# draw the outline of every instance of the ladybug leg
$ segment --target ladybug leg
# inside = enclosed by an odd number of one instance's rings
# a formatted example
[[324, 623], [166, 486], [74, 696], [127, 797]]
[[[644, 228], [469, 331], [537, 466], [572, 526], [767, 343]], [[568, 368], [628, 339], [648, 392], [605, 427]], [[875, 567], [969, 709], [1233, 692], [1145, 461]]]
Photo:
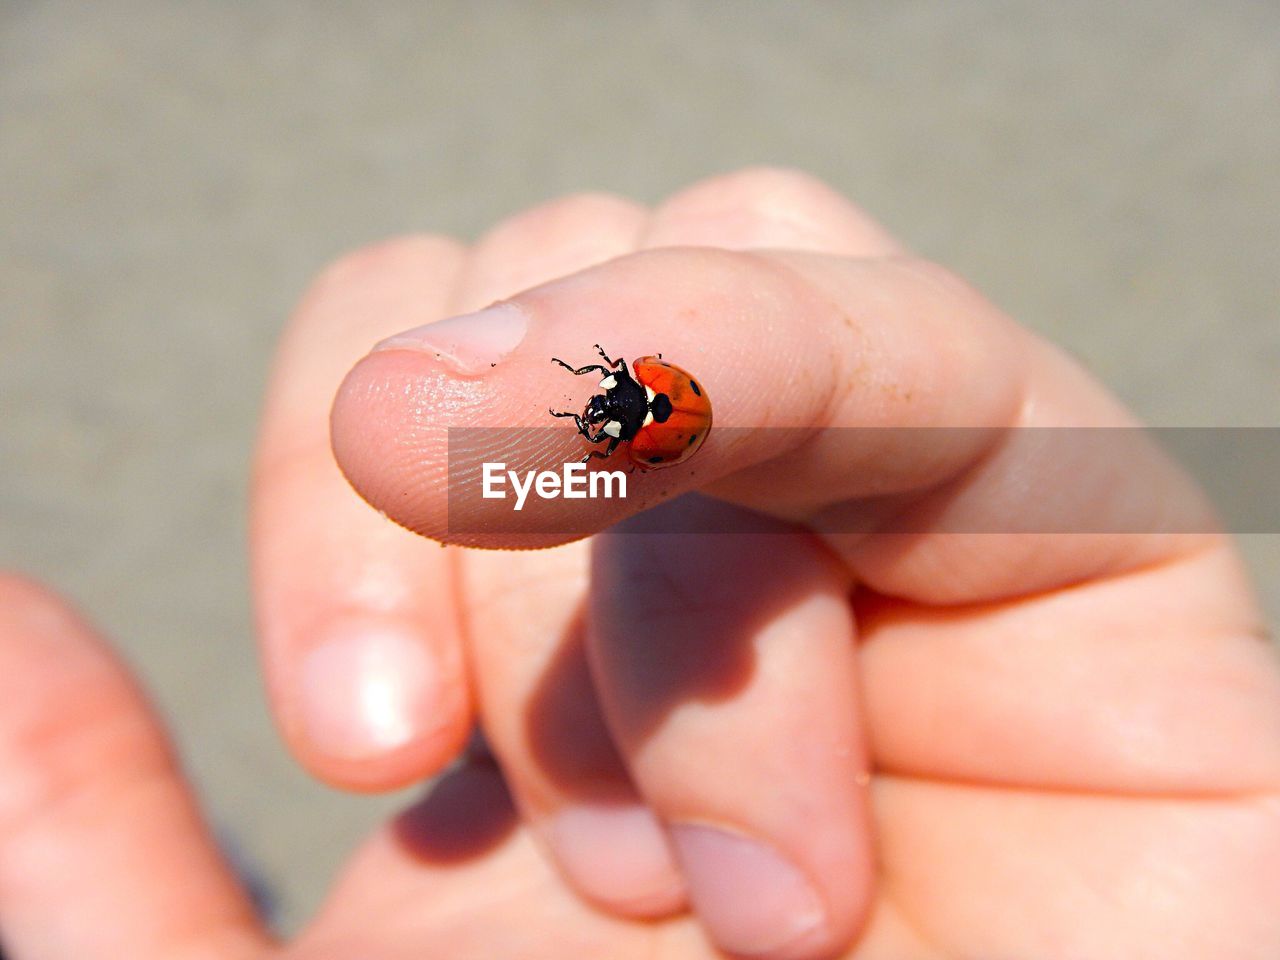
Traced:
[[600, 344], [594, 344], [597, 351], [610, 368], [615, 368], [625, 363], [625, 360], [621, 358], [614, 360], [615, 359], [610, 359]]
[[575, 375], [582, 375], [592, 371], [599, 371], [607, 376], [613, 371], [598, 364], [587, 365], [580, 368], [574, 368], [564, 361], [557, 358], [551, 358], [553, 362], [557, 363], [567, 369]]
[[[606, 459], [611, 456], [617, 447], [620, 441], [618, 438], [610, 438], [610, 442], [608, 446], [605, 450], [594, 450], [585, 455], [581, 461], [582, 463], [586, 463], [593, 458]], [[592, 442], [599, 442], [597, 439]]]
[[[580, 414], [572, 412], [559, 412], [549, 409], [549, 413], [554, 417], [563, 418], [573, 418], [578, 431], [585, 437], [591, 440], [590, 429], [590, 425]], [[595, 440], [591, 442], [599, 442]]]
[[567, 418], [573, 418], [579, 433], [591, 443], [599, 443], [608, 440], [612, 441], [611, 450], [619, 443], [619, 439], [607, 434], [602, 427], [593, 434], [591, 430], [592, 424], [579, 414], [568, 412], [559, 412], [549, 409], [549, 413], [554, 417]]

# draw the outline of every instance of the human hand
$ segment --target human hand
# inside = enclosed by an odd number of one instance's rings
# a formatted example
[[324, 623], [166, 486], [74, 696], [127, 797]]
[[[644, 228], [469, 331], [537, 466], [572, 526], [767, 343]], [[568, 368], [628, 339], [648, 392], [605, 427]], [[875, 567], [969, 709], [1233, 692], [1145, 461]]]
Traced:
[[[651, 213], [610, 197], [573, 198], [515, 217], [468, 250], [441, 238], [414, 238], [362, 252], [328, 272], [305, 302], [283, 345], [263, 434], [255, 502], [255, 556], [266, 662], [276, 709], [295, 754], [326, 780], [374, 790], [427, 776], [457, 752], [477, 710], [523, 816], [568, 883], [597, 906], [623, 916], [669, 916], [689, 898], [709, 936], [722, 947], [783, 957], [825, 955], [861, 930], [857, 956], [1198, 956], [1226, 941], [1240, 956], [1264, 955], [1280, 938], [1267, 904], [1277, 891], [1280, 682], [1234, 552], [1217, 535], [1113, 534], [1108, 516], [1187, 495], [1157, 456], [1131, 464], [1097, 460], [1049, 470], [1009, 439], [1012, 427], [1130, 425], [1129, 417], [1061, 353], [1014, 325], [946, 272], [908, 257], [880, 228], [817, 183], [787, 173], [751, 171], [697, 185]], [[579, 357], [596, 340], [626, 358], [659, 350], [704, 378], [716, 407], [717, 433], [687, 466], [636, 478], [633, 500], [592, 504], [580, 522], [603, 535], [531, 554], [440, 550], [356, 504], [330, 461], [323, 405], [349, 365], [374, 340], [532, 288], [477, 333], [437, 327], [437, 341], [375, 351], [348, 376], [333, 412], [334, 448], [356, 488], [400, 524], [445, 541], [485, 520], [446, 516], [444, 429], [452, 425], [540, 425], [567, 388], [549, 356]], [[1048, 503], [1065, 512], [1079, 534], [963, 534]], [[672, 512], [691, 526], [724, 506], [753, 534], [628, 536]], [[886, 517], [885, 507], [918, 518], [913, 534], [849, 534]], [[960, 427], [949, 444], [903, 442], [912, 427]], [[788, 450], [766, 426], [821, 432]], [[680, 500], [616, 527], [630, 513], [699, 490], [717, 497]], [[529, 544], [528, 534], [470, 535], [467, 542]], [[669, 925], [620, 925], [641, 939]]]
[[558, 960], [567, 957], [649, 958], [709, 956], [692, 920], [685, 918], [650, 928], [607, 917], [587, 906], [563, 886], [516, 819], [500, 775], [487, 757], [472, 755], [440, 778], [429, 796], [377, 831], [353, 858], [320, 914], [292, 943], [277, 942], [263, 926], [210, 835], [157, 717], [145, 701], [136, 680], [94, 630], [47, 590], [21, 577], [0, 573], [0, 940], [6, 960], [415, 960], [427, 956], [477, 960], [500, 957]]

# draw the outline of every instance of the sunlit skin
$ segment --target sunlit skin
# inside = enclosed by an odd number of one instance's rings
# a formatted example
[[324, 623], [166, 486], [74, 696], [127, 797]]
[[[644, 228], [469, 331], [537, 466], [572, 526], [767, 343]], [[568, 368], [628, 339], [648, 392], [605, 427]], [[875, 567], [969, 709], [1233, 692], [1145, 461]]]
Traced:
[[[266, 935], [218, 857], [139, 690], [102, 641], [43, 589], [18, 578], [0, 579], [0, 936], [14, 960], [221, 958], [716, 958], [762, 928], [713, 904], [694, 846], [675, 857], [666, 837], [707, 824], [765, 845], [812, 887], [820, 919], [758, 956], [974, 960], [1272, 960], [1280, 943], [1280, 671], [1232, 543], [1217, 534], [1105, 533], [1108, 511], [1150, 503], [1195, 506], [1194, 496], [1158, 456], [1029, 469], [1017, 444], [999, 444], [1011, 426], [1131, 424], [1130, 416], [1066, 356], [1013, 323], [962, 282], [906, 253], [884, 230], [824, 185], [789, 171], [749, 170], [700, 182], [651, 209], [600, 194], [558, 200], [508, 219], [469, 247], [441, 236], [399, 239], [352, 255], [324, 273], [296, 312], [277, 358], [254, 474], [254, 579], [270, 698], [291, 751], [319, 778], [367, 791], [421, 781], [456, 760], [478, 716], [493, 755], [472, 749], [417, 806], [373, 835], [343, 872], [320, 913], [290, 944]], [[590, 502], [589, 538], [509, 535], [518, 552], [445, 547], [444, 428], [483, 421], [545, 426], [546, 408], [583, 402], [548, 359], [598, 342], [627, 358], [661, 351], [698, 375], [716, 402], [716, 432], [689, 462], [632, 479], [660, 512], [632, 520], [633, 503]], [[525, 338], [491, 367], [464, 374], [430, 349], [369, 347], [398, 332], [509, 298], [529, 323]], [[944, 531], [1054, 504], [1091, 534], [957, 534]], [[849, 447], [850, 427], [969, 426], [951, 446]], [[910, 536], [834, 534], [889, 502], [922, 521]], [[749, 425], [825, 430], [791, 450], [732, 431]], [[656, 520], [695, 523], [713, 517], [741, 533], [634, 535]], [[376, 701], [348, 688], [353, 662], [384, 684]]]

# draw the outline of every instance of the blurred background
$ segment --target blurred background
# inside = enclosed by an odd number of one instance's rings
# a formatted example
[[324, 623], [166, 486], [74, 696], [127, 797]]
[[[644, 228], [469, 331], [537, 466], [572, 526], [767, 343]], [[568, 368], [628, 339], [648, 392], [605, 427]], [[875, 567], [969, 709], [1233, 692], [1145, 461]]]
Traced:
[[[915, 249], [960, 271], [1015, 316], [1070, 349], [1148, 421], [1163, 425], [1280, 425], [1280, 4], [1241, 1], [1195, 2], [701, 2], [61, 3], [0, 1], [0, 563], [47, 577], [112, 632], [168, 714], [216, 825], [273, 886], [281, 927], [299, 925], [356, 839], [402, 797], [347, 797], [310, 782], [282, 751], [269, 724], [254, 659], [244, 549], [246, 467], [273, 340], [311, 275], [343, 251], [396, 233], [430, 229], [472, 238], [497, 219], [562, 192], [609, 189], [650, 203], [696, 178], [755, 162], [799, 166], [845, 191]], [[1280, 535], [1243, 538], [1271, 616], [1280, 613]]]

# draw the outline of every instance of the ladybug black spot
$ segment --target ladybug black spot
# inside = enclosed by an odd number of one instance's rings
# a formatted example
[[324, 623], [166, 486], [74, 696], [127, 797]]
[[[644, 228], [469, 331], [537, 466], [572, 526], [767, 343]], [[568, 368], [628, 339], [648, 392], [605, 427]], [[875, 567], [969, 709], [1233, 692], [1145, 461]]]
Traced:
[[689, 380], [692, 391], [698, 396], [702, 396], [702, 393], [698, 385], [695, 380]]
[[674, 409], [669, 397], [664, 393], [656, 395], [650, 403], [650, 410], [656, 423], [664, 423], [671, 415]]
[[697, 438], [698, 434], [694, 432], [689, 438], [688, 445], [692, 445]]
[[660, 456], [655, 456], [649, 458], [648, 462], [653, 463], [659, 463], [664, 461], [664, 457]]

